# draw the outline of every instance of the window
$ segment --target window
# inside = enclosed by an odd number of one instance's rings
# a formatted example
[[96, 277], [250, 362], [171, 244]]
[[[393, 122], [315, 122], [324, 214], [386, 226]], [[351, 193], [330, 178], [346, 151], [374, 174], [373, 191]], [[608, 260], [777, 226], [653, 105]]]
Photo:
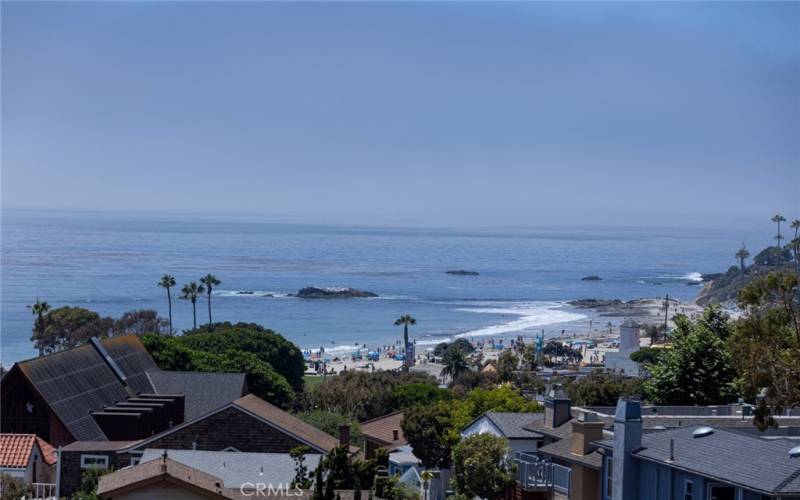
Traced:
[[104, 455], [81, 455], [81, 469], [96, 468], [107, 469], [109, 464], [109, 457]]
[[144, 452], [132, 452], [130, 458], [130, 465], [133, 466], [137, 465], [140, 463], [143, 453]]
[[693, 482], [690, 480], [685, 480], [684, 483], [684, 500], [693, 500]]
[[605, 491], [607, 499], [612, 497], [613, 470], [613, 458], [606, 458], [606, 479], [605, 477], [606, 485]]

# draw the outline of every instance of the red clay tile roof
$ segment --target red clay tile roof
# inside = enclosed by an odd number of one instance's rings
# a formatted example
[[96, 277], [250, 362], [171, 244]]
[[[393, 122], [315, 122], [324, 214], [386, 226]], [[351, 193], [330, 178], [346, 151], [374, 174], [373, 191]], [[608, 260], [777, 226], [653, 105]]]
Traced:
[[[403, 412], [397, 412], [360, 423], [361, 433], [367, 438], [378, 441], [384, 445], [387, 449], [390, 449], [407, 444], [406, 440], [401, 427], [401, 423], [404, 417]], [[398, 433], [398, 439], [394, 440], [394, 432], [396, 429]]]
[[0, 434], [0, 467], [17, 468], [24, 468], [28, 465], [34, 444], [39, 446], [45, 462], [50, 465], [56, 463], [56, 451], [50, 444], [33, 434]]
[[42, 453], [44, 461], [49, 465], [54, 465], [57, 461], [57, 450], [51, 445], [42, 439], [37, 436], [36, 441]]

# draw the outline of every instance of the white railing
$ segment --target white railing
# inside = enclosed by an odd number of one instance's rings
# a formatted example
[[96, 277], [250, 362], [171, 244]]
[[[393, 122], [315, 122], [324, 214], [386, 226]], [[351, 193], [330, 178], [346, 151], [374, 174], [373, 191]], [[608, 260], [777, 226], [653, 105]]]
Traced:
[[517, 466], [517, 480], [523, 489], [532, 490], [554, 490], [568, 495], [570, 491], [571, 468], [553, 463], [546, 459], [533, 454], [516, 452], [514, 460]]
[[31, 483], [33, 495], [33, 499], [54, 499], [56, 494], [56, 484], [52, 483], [35, 483]]

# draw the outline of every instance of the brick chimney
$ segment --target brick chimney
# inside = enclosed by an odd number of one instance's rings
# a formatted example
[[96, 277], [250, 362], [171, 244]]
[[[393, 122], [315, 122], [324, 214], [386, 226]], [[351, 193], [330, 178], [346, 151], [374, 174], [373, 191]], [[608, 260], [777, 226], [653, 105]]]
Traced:
[[339, 442], [340, 446], [349, 446], [350, 438], [350, 425], [339, 425]]
[[545, 406], [545, 426], [549, 428], [556, 428], [571, 419], [571, 401], [564, 391], [562, 390], [560, 385], [555, 384], [551, 386], [544, 400]]
[[577, 419], [572, 419], [571, 449], [571, 453], [578, 455], [585, 455], [591, 452], [595, 448], [590, 444], [594, 441], [599, 441], [603, 439], [603, 430], [604, 424], [599, 419], [595, 413], [589, 412], [582, 412]]
[[642, 425], [641, 403], [635, 400], [619, 399], [614, 419], [614, 441], [612, 474], [613, 472], [613, 493], [612, 500], [626, 500], [638, 497], [638, 464], [632, 453], [641, 448], [642, 440]]

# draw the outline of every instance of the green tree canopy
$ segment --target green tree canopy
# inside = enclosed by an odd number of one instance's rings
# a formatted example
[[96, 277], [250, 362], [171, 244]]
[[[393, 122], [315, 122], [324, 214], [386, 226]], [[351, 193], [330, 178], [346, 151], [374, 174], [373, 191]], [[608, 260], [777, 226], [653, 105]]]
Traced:
[[301, 412], [296, 415], [307, 423], [333, 436], [338, 436], [340, 431], [340, 426], [347, 425], [350, 430], [350, 444], [361, 447], [363, 437], [358, 422], [354, 419], [350, 417], [336, 413], [319, 410], [314, 410], [309, 412]]
[[564, 387], [573, 404], [581, 406], [614, 406], [620, 397], [636, 395], [641, 395], [642, 388], [640, 379], [626, 377], [608, 370], [596, 369], [584, 377], [574, 380], [566, 380]]
[[700, 319], [692, 321], [684, 316], [676, 316], [676, 328], [673, 332], [673, 345], [661, 357], [658, 362], [649, 366], [651, 378], [645, 382], [645, 389], [648, 399], [658, 404], [691, 405], [708, 405], [729, 403], [737, 398], [736, 375], [724, 339], [730, 330], [729, 320], [724, 320], [718, 308], [708, 307]]
[[509, 487], [515, 483], [515, 466], [510, 457], [510, 450], [506, 439], [485, 433], [468, 436], [455, 446], [453, 450], [454, 480], [457, 492], [471, 498], [475, 497], [493, 499], [501, 497]]
[[63, 306], [55, 309], [50, 309], [43, 317], [44, 328], [34, 328], [32, 340], [39, 351], [44, 354], [48, 354], [59, 351], [73, 348], [86, 342], [93, 337], [104, 337], [111, 334], [114, 322], [112, 318], [102, 317], [96, 312], [80, 307]]
[[453, 447], [458, 441], [458, 437], [453, 432], [453, 424], [450, 410], [446, 402], [440, 402], [434, 405], [414, 407], [405, 413], [403, 421], [401, 425], [404, 435], [412, 447], [414, 454], [426, 468], [449, 467], [452, 460], [451, 456]]
[[164, 370], [243, 373], [247, 375], [248, 387], [252, 393], [280, 407], [287, 407], [295, 396], [295, 392], [284, 376], [276, 371], [270, 363], [264, 361], [255, 353], [231, 348], [214, 352], [188, 347], [185, 342], [186, 337], [149, 334], [142, 337], [142, 341], [159, 367]]
[[352, 370], [348, 370], [318, 385], [309, 388], [304, 392], [300, 405], [304, 411], [321, 410], [345, 415], [359, 421], [379, 417], [400, 409], [394, 391], [399, 387], [409, 384], [423, 384], [434, 388], [439, 386], [436, 379], [426, 374], [417, 372], [377, 372], [371, 373]]
[[791, 248], [787, 246], [782, 248], [776, 247], [768, 247], [761, 251], [753, 258], [753, 262], [757, 265], [762, 266], [780, 266], [791, 262], [793, 256], [792, 255]]
[[497, 362], [497, 372], [499, 379], [503, 382], [507, 382], [512, 380], [514, 373], [518, 368], [519, 364], [519, 358], [512, 350], [505, 350], [499, 355]]
[[395, 409], [400, 410], [418, 405], [428, 405], [433, 404], [439, 401], [449, 399], [450, 395], [449, 391], [432, 385], [429, 383], [410, 383], [398, 386], [392, 391], [393, 406]]
[[771, 417], [772, 410], [800, 405], [800, 305], [798, 301], [798, 274], [786, 271], [756, 278], [739, 292], [739, 306], [746, 313], [737, 322], [734, 332], [728, 342], [734, 363], [742, 377], [742, 385], [746, 399], [753, 401], [756, 395], [764, 389], [766, 400], [756, 421], [757, 425], [762, 428], [775, 423]]
[[468, 354], [473, 352], [475, 349], [466, 338], [459, 338], [454, 341], [449, 343], [443, 342], [436, 345], [433, 352], [436, 357], [444, 357], [448, 351], [456, 349], [463, 351]]
[[305, 369], [305, 362], [301, 350], [294, 344], [281, 335], [260, 325], [253, 323], [240, 323], [232, 324], [228, 322], [216, 323], [212, 326], [207, 325], [185, 333], [180, 339], [182, 344], [192, 349], [214, 353], [221, 353], [231, 350], [236, 350], [251, 353], [261, 361], [268, 364], [278, 373], [282, 375], [295, 391], [301, 391], [303, 386], [303, 376]]
[[147, 309], [130, 311], [126, 312], [119, 318], [115, 320], [112, 327], [114, 335], [133, 334], [139, 336], [149, 333], [169, 333], [169, 321], [159, 316], [155, 310]]

